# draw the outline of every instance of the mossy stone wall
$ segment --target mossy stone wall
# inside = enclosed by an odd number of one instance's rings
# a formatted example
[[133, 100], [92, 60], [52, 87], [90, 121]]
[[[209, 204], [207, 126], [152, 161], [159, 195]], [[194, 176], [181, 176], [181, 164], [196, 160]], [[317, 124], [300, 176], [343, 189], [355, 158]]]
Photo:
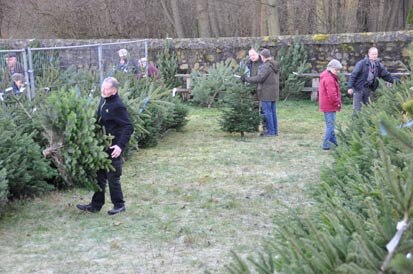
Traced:
[[[211, 64], [222, 61], [231, 62], [235, 65], [248, 55], [248, 49], [253, 46], [269, 48], [275, 56], [280, 48], [291, 45], [296, 41], [300, 41], [304, 43], [308, 53], [308, 58], [314, 72], [320, 72], [325, 69], [327, 63], [333, 58], [340, 60], [344, 67], [344, 71], [351, 72], [356, 62], [364, 57], [370, 47], [374, 46], [379, 49], [379, 57], [391, 72], [401, 72], [406, 71], [410, 60], [408, 49], [413, 40], [413, 30], [392, 32], [369, 33], [323, 34], [291, 36], [261, 37], [200, 38], [174, 39], [148, 39], [148, 51], [149, 59], [156, 61], [156, 55], [164, 46], [167, 41], [171, 48], [177, 53], [181, 72], [189, 72], [193, 70], [207, 70]], [[42, 47], [103, 43], [124, 42], [129, 40], [39, 40]], [[104, 55], [112, 62], [117, 59], [117, 51], [124, 46], [137, 58], [143, 55], [142, 44], [127, 44], [125, 45], [113, 45], [105, 48]], [[29, 44], [29, 40], [0, 40], [0, 45], [15, 48], [24, 48]], [[86, 62], [95, 63], [98, 58], [83, 58], [77, 50], [74, 57], [66, 59], [75, 62]], [[96, 55], [93, 50], [87, 54]], [[65, 55], [72, 53], [66, 50]]]

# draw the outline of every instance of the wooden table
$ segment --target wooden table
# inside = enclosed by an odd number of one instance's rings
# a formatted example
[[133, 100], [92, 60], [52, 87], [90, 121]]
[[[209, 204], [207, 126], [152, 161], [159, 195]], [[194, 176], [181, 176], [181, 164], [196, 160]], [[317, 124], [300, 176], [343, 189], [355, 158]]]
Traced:
[[190, 97], [191, 89], [191, 75], [189, 74], [175, 74], [175, 77], [182, 78], [185, 83], [185, 88], [181, 87], [177, 87], [172, 89], [172, 95], [175, 96], [177, 95], [175, 94], [180, 94], [182, 98], [183, 101], [187, 101]]

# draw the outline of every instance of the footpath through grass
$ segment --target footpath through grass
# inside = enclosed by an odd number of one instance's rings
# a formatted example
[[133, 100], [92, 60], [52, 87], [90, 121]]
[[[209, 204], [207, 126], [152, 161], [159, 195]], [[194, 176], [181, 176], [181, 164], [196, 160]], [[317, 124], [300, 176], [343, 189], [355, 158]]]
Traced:
[[[216, 273], [222, 273], [224, 264], [228, 262], [231, 249], [242, 255], [247, 255], [259, 248], [263, 239], [272, 233], [281, 213], [288, 207], [311, 206], [305, 191], [308, 185], [319, 183], [320, 166], [332, 159], [331, 152], [320, 150], [324, 126], [324, 117], [313, 102], [292, 102], [278, 103], [279, 136], [274, 138], [263, 138], [254, 133], [243, 138], [220, 131], [218, 123], [220, 112], [216, 109], [191, 109], [188, 123], [183, 132], [169, 132], [156, 148], [140, 150], [124, 166], [122, 181], [127, 209], [126, 213], [110, 217], [105, 212], [112, 207], [108, 197], [102, 212], [95, 214], [79, 212], [73, 205], [88, 202], [93, 194], [79, 189], [63, 193], [58, 192], [30, 201], [16, 203], [0, 221], [0, 273], [202, 273], [206, 270]], [[350, 118], [350, 106], [346, 106], [336, 119], [340, 122]]]

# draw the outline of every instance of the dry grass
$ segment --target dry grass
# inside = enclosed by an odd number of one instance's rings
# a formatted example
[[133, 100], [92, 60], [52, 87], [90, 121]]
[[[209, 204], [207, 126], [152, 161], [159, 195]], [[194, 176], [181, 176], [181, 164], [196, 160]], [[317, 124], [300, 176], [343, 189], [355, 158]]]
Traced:
[[[316, 105], [309, 102], [288, 102], [278, 104], [280, 136], [275, 138], [262, 138], [250, 133], [244, 138], [222, 132], [217, 124], [220, 113], [215, 109], [191, 109], [190, 121], [183, 132], [169, 132], [156, 148], [138, 151], [125, 165], [122, 180], [128, 212], [117, 216], [108, 216], [104, 211], [97, 214], [81, 213], [73, 206], [77, 203], [89, 201], [91, 194], [79, 189], [63, 193], [57, 192], [38, 199], [14, 204], [9, 212], [0, 222], [0, 243], [1, 249], [0, 272], [9, 273], [202, 273], [206, 270], [220, 274], [229, 258], [229, 251], [233, 250], [242, 255], [248, 254], [259, 247], [265, 237], [271, 234], [275, 225], [280, 221], [279, 216], [286, 208], [312, 205], [306, 194], [307, 186], [318, 183], [320, 166], [331, 159], [330, 152], [320, 150], [324, 124]], [[338, 122], [350, 117], [348, 105], [343, 113], [338, 114]], [[107, 197], [106, 211], [111, 206]]]

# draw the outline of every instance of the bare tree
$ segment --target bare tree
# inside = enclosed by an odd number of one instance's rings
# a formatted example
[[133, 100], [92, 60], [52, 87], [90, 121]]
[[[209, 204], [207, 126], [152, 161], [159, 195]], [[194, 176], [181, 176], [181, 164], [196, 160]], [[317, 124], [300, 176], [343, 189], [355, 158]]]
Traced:
[[4, 0], [0, 0], [0, 38], [3, 38], [2, 27], [3, 18], [5, 13], [6, 3], [6, 1]]
[[210, 26], [208, 11], [208, 2], [203, 0], [196, 0], [196, 7], [198, 22], [198, 27], [199, 37], [211, 37]]
[[262, 36], [267, 35], [275, 36], [280, 34], [280, 30], [278, 13], [278, 9], [277, 0], [261, 0], [260, 5], [261, 5], [260, 12], [260, 33]]
[[208, 11], [209, 20], [212, 33], [213, 36], [215, 37], [219, 37], [220, 35], [220, 33], [218, 23], [218, 16], [216, 6], [217, 8], [218, 4], [217, 0], [210, 0], [209, 3], [213, 5], [211, 6], [209, 6]]
[[296, 26], [295, 27], [296, 17], [296, 6], [295, 2], [297, 1], [286, 1], [286, 5], [287, 23], [286, 29], [287, 33], [292, 34], [294, 34]]
[[276, 0], [171, 0], [150, 1], [142, 0], [39, 0], [0, 0], [0, 36], [5, 38], [83, 38], [162, 38], [167, 36], [182, 37], [260, 36], [267, 35], [355, 32], [396, 30], [406, 28], [408, 13], [413, 7], [413, 0], [290, 0], [286, 1]]
[[329, 31], [328, 16], [328, 11], [329, 13], [328, 7], [325, 0], [315, 0], [316, 2], [316, 10], [318, 11], [316, 15], [317, 20], [316, 21], [316, 31], [322, 33], [326, 33]]
[[[413, 0], [404, 0], [403, 3], [403, 9], [404, 13], [403, 15], [404, 25], [406, 29], [409, 27], [408, 17], [409, 13], [409, 12], [413, 12]], [[410, 23], [411, 25], [411, 22]]]
[[171, 4], [174, 24], [177, 36], [180, 38], [184, 38], [185, 37], [183, 27], [179, 10], [180, 10], [178, 4], [178, 0], [171, 0]]

